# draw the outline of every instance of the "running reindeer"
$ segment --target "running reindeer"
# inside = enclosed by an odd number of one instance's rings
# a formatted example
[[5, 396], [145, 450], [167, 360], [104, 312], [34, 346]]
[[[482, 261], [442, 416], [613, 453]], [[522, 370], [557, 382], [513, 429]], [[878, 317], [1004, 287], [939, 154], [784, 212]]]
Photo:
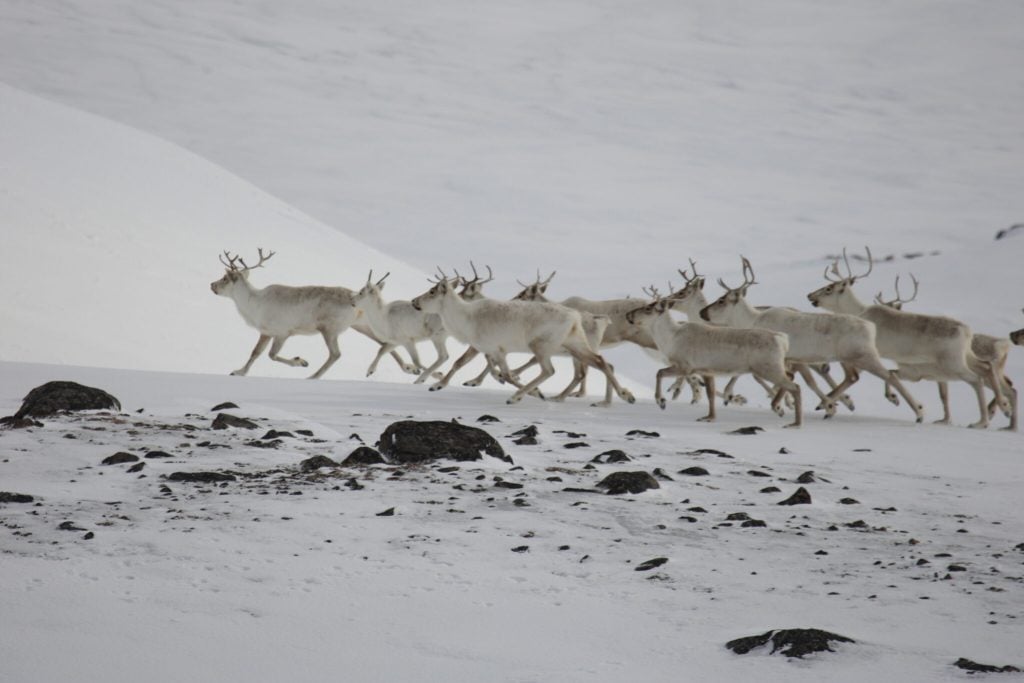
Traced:
[[[285, 341], [291, 336], [321, 334], [329, 351], [328, 359], [309, 379], [318, 379], [341, 357], [337, 338], [349, 327], [379, 342], [366, 326], [355, 324], [360, 314], [354, 303], [352, 290], [341, 287], [270, 285], [262, 289], [254, 287], [248, 280], [251, 271], [264, 265], [276, 252], [263, 253], [263, 249], [258, 249], [259, 262], [249, 267], [242, 258], [226, 251], [219, 257], [226, 270], [224, 276], [210, 285], [215, 294], [233, 299], [239, 313], [247, 324], [259, 331], [259, 338], [245, 365], [230, 374], [244, 376], [269, 344], [269, 358], [290, 366], [308, 367], [308, 362], [300, 357], [284, 358], [279, 355]], [[416, 372], [396, 353], [391, 354], [406, 372]]]
[[[1018, 425], [1018, 393], [1005, 373], [1011, 341], [1004, 337], [976, 333], [971, 336], [971, 351], [982, 361], [990, 363], [999, 382], [1001, 392], [1009, 399], [1010, 411], [1005, 413], [1011, 422], [1006, 430], [1017, 431]], [[904, 305], [915, 300], [918, 293], [919, 283], [912, 273], [913, 291], [909, 298], [904, 298], [900, 290], [900, 276], [896, 277], [894, 288], [896, 296], [892, 299], [885, 300], [881, 291], [875, 297], [875, 303], [902, 311]], [[951, 421], [948, 391], [948, 383], [944, 381], [937, 381], [939, 394], [943, 409], [943, 418], [937, 422], [948, 425]], [[914, 367], [901, 367], [900, 376], [910, 381], [925, 379]], [[990, 419], [995, 413], [998, 403], [996, 398], [988, 403], [988, 412]]]
[[[844, 248], [843, 257], [847, 271], [845, 278], [839, 272], [837, 260], [825, 269], [824, 275], [829, 284], [808, 294], [811, 304], [838, 313], [854, 315], [874, 323], [876, 327], [876, 342], [879, 355], [894, 361], [899, 365], [898, 374], [903, 377], [904, 368], [913, 375], [937, 381], [959, 380], [968, 383], [976, 392], [980, 415], [979, 420], [969, 426], [975, 428], [986, 428], [990, 422], [982, 385], [988, 383], [996, 393], [999, 406], [1009, 411], [1009, 404], [1002, 395], [991, 364], [979, 360], [971, 350], [972, 333], [967, 325], [947, 317], [909, 313], [895, 310], [887, 306], [863, 304], [853, 291], [853, 285], [871, 273], [873, 265], [872, 253], [867, 249], [868, 269], [861, 275], [853, 275]], [[897, 403], [895, 395], [888, 391], [887, 396], [891, 402]]]
[[[858, 380], [860, 370], [880, 377], [885, 384], [894, 387], [914, 411], [917, 423], [923, 420], [922, 409], [892, 372], [883, 365], [876, 346], [876, 328], [873, 323], [854, 315], [809, 313], [785, 307], [754, 308], [745, 298], [749, 287], [756, 283], [754, 272], [748, 259], [741, 257], [744, 282], [740, 287], [732, 288], [719, 278], [719, 285], [726, 291], [719, 299], [705, 307], [700, 314], [703, 319], [713, 323], [742, 328], [760, 328], [785, 333], [789, 338], [787, 361], [800, 375], [821, 401], [817, 409], [826, 411], [826, 419], [835, 413], [835, 400], [850, 386]], [[828, 394], [821, 392], [811, 373], [810, 364], [840, 362], [845, 374], [843, 381]]]

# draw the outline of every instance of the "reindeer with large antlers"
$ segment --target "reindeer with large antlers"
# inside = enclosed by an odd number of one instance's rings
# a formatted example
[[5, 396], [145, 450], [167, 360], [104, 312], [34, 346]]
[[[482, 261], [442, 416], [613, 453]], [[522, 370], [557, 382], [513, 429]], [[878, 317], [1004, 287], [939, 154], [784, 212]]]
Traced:
[[536, 302], [482, 300], [464, 301], [456, 290], [459, 280], [442, 277], [426, 292], [412, 300], [412, 305], [419, 310], [439, 314], [450, 334], [497, 362], [505, 378], [512, 379], [505, 357], [507, 353], [528, 351], [537, 357], [542, 370], [536, 378], [518, 389], [507, 402], [514, 403], [535, 389], [555, 372], [551, 360], [552, 355], [564, 349], [581, 362], [598, 368], [604, 373], [620, 398], [631, 403], [635, 401], [633, 395], [619, 385], [609, 364], [590, 347], [584, 334], [580, 314], [560, 306]]
[[[858, 371], [864, 371], [876, 376], [895, 387], [915, 412], [916, 422], [923, 419], [922, 409], [910, 395], [896, 376], [882, 364], [875, 342], [876, 334], [875, 324], [853, 315], [808, 313], [784, 307], [754, 308], [746, 299], [747, 290], [756, 282], [751, 263], [741, 256], [744, 280], [740, 287], [732, 288], [719, 278], [719, 285], [727, 291], [718, 299], [701, 310], [701, 317], [709, 322], [743, 328], [763, 328], [789, 335], [788, 362], [800, 375], [822, 401], [818, 408], [827, 410], [826, 418], [834, 414], [836, 398], [858, 379]], [[809, 364], [836, 362], [840, 363], [845, 373], [844, 380], [828, 394], [822, 393], [811, 374]]]
[[[1005, 413], [1010, 421], [1007, 430], [1016, 431], [1018, 427], [1018, 394], [1005, 371], [1012, 340], [985, 334], [976, 333], [971, 336], [971, 350], [977, 358], [992, 365], [996, 377], [1000, 384], [1000, 390], [1009, 401], [1011, 410]], [[904, 305], [916, 299], [919, 286], [918, 280], [912, 273], [913, 291], [909, 298], [905, 298], [900, 291], [900, 276], [896, 277], [894, 289], [896, 295], [894, 299], [885, 300], [881, 291], [875, 297], [875, 303], [901, 311]], [[947, 381], [937, 381], [939, 394], [943, 409], [943, 418], [938, 422], [949, 425], [951, 418]], [[899, 373], [902, 378], [912, 381], [928, 378], [928, 373], [913, 365], [901, 365]], [[997, 398], [988, 403], [988, 413], [990, 418], [994, 415], [998, 405]]]
[[[354, 303], [363, 313], [367, 325], [382, 345], [367, 371], [368, 378], [374, 373], [381, 358], [399, 345], [404, 347], [420, 373], [414, 383], [418, 384], [423, 382], [449, 358], [446, 345], [448, 335], [440, 316], [416, 310], [409, 301], [397, 300], [385, 304], [381, 292], [389, 273], [374, 283], [371, 269], [366, 284], [354, 296]], [[426, 368], [421, 364], [416, 346], [417, 342], [427, 340], [433, 344], [437, 353], [436, 361]]]
[[[260, 336], [245, 365], [231, 375], [246, 375], [259, 355], [270, 345], [269, 358], [290, 366], [307, 367], [309, 363], [300, 357], [284, 358], [279, 355], [285, 341], [293, 335], [321, 334], [329, 351], [327, 361], [309, 378], [314, 379], [321, 377], [340, 357], [338, 336], [350, 327], [377, 341], [366, 327], [353, 325], [360, 314], [353, 302], [353, 291], [340, 287], [270, 285], [262, 289], [254, 287], [248, 280], [250, 271], [262, 267], [276, 252], [265, 253], [258, 249], [259, 262], [249, 267], [242, 258], [225, 251], [220, 259], [225, 268], [224, 277], [210, 284], [213, 293], [232, 299], [245, 322], [259, 331]], [[404, 370], [411, 370], [398, 355], [393, 353], [396, 360]]]
[[917, 314], [894, 310], [888, 306], [863, 304], [853, 291], [853, 285], [871, 273], [873, 265], [872, 253], [867, 249], [868, 269], [862, 274], [854, 276], [844, 249], [843, 256], [847, 271], [845, 278], [840, 274], [837, 260], [825, 269], [825, 277], [829, 284], [808, 294], [811, 304], [834, 312], [858, 316], [875, 324], [877, 348], [880, 356], [894, 361], [900, 366], [896, 373], [901, 374], [904, 366], [915, 366], [922, 376], [937, 381], [959, 380], [968, 383], [976, 392], [980, 415], [979, 420], [969, 426], [977, 428], [987, 427], [990, 422], [982, 384], [987, 383], [994, 388], [999, 406], [1009, 411], [1009, 404], [1002, 395], [991, 364], [982, 361], [970, 350], [972, 333], [967, 325], [947, 317]]

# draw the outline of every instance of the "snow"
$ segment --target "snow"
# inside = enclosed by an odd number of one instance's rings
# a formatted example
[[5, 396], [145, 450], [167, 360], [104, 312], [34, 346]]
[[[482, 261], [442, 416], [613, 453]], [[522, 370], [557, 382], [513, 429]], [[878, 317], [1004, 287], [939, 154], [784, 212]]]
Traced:
[[[865, 301], [912, 270], [922, 287], [910, 310], [951, 315], [990, 335], [1022, 327], [1024, 239], [991, 240], [996, 231], [1019, 221], [1024, 164], [1021, 6], [1013, 4], [791, 0], [766, 6], [696, 0], [619, 6], [592, 0], [490, 6], [446, 0], [432, 3], [177, 3], [70, 0], [0, 6], [0, 414], [13, 413], [28, 390], [50, 379], [74, 379], [121, 397], [126, 415], [47, 418], [42, 429], [0, 432], [0, 490], [34, 494], [41, 505], [0, 504], [0, 604], [10, 636], [0, 640], [1, 680], [553, 680], [934, 680], [963, 678], [949, 664], [957, 658], [1021, 666], [1020, 435], [962, 428], [977, 417], [969, 388], [952, 386], [955, 428], [911, 424], [908, 408], [889, 406], [872, 377], [852, 389], [858, 409], [824, 423], [811, 410], [802, 430], [785, 430], [752, 382], [739, 385], [751, 404], [721, 408], [715, 425], [695, 423], [703, 409], [677, 401], [662, 413], [649, 401], [655, 366], [644, 354], [623, 347], [606, 353], [640, 402], [599, 411], [580, 403], [504, 405], [507, 389], [425, 391], [385, 359], [373, 381], [361, 381], [376, 346], [350, 332], [341, 337], [342, 357], [321, 382], [294, 381], [308, 372], [260, 359], [248, 378], [229, 377], [257, 340], [228, 301], [209, 292], [225, 248], [251, 259], [259, 246], [278, 252], [253, 282], [360, 286], [369, 270], [392, 273], [385, 296], [412, 297], [435, 267], [494, 266], [490, 296], [508, 297], [537, 270], [558, 270], [550, 296], [640, 296], [642, 285], [662, 285], [692, 256], [709, 281], [737, 282], [742, 252], [758, 273], [751, 303], [806, 306], [830, 254], [867, 245], [883, 260], [857, 290]], [[322, 453], [338, 459], [400, 418], [473, 420], [484, 412], [503, 420], [490, 427], [523, 471], [491, 459], [446, 475], [432, 467], [339, 472], [312, 479], [293, 475], [300, 459]], [[859, 642], [803, 661], [729, 653], [726, 640], [788, 626], [831, 629]], [[319, 440], [289, 439], [277, 450], [246, 445], [256, 434], [206, 432], [211, 406], [225, 399], [276, 429], [311, 429]], [[160, 476], [178, 470], [277, 471], [289, 493], [259, 494], [250, 478], [221, 489], [174, 483], [165, 497]], [[673, 472], [660, 490], [622, 497], [561, 493], [622, 467]], [[98, 463], [116, 450], [155, 450], [173, 453], [171, 461], [146, 460], [145, 479]], [[806, 469], [830, 481], [810, 484], [812, 506], [776, 507]], [[318, 365], [326, 355], [321, 339], [290, 339], [285, 351]], [[595, 454], [623, 448], [637, 462], [582, 469]], [[536, 421], [542, 445], [518, 448], [507, 434]], [[909, 385], [933, 420], [940, 410], [931, 384]], [[767, 529], [718, 526], [733, 511], [765, 520]], [[495, 476], [523, 483], [529, 507], [514, 505], [516, 491], [492, 487]], [[558, 429], [585, 433], [589, 448], [567, 450]], [[696, 463], [712, 471], [705, 482], [673, 473]], [[635, 564], [662, 555], [670, 562], [651, 573], [632, 571]], [[1006, 374], [1024, 378], [1022, 353], [1012, 350]], [[685, 454], [701, 447], [724, 450], [735, 459]], [[767, 429], [754, 437], [725, 435], [746, 424]], [[634, 427], [658, 431], [659, 439], [626, 438]], [[95, 533], [59, 531], [68, 519]], [[845, 527], [860, 519], [879, 532]], [[204, 438], [233, 448], [197, 447]]]

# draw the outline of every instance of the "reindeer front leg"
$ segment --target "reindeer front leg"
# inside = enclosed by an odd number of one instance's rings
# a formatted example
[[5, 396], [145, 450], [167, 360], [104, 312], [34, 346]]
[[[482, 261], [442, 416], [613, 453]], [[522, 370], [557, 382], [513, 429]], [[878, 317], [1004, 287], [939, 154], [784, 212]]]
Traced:
[[716, 418], [716, 404], [715, 379], [713, 374], [707, 374], [702, 377], [705, 385], [709, 406], [709, 411], [707, 415], [698, 419], [698, 421], [705, 422], [713, 422]]
[[269, 353], [269, 357], [273, 360], [294, 367], [308, 367], [308, 362], [300, 357], [286, 358], [279, 357], [279, 353], [289, 336], [279, 336], [274, 338]]
[[245, 376], [248, 372], [255, 361], [262, 353], [270, 342], [271, 336], [261, 334], [246, 364], [241, 368], [230, 373], [233, 376]]

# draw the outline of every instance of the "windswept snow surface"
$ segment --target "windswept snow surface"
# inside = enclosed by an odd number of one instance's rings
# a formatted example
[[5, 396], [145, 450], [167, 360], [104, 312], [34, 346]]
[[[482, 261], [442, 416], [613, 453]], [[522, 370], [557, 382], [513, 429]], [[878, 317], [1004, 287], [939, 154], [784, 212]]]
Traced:
[[[0, 642], [0, 681], [162, 681], [762, 681], [965, 680], [951, 665], [959, 656], [993, 664], [1020, 663], [1024, 628], [1024, 530], [1018, 510], [1023, 477], [1018, 436], [859, 416], [788, 431], [763, 410], [733, 409], [714, 425], [692, 423], [700, 408], [675, 405], [664, 414], [647, 402], [608, 410], [533, 402], [505, 407], [501, 392], [456, 388], [434, 396], [389, 383], [240, 378], [0, 363], [0, 413], [12, 413], [28, 389], [56, 376], [102, 387], [121, 399], [125, 413], [46, 418], [44, 428], [1, 432], [3, 489], [36, 496], [36, 504], [0, 505], [0, 604], [6, 631]], [[474, 421], [485, 412], [502, 421], [484, 426], [515, 460], [420, 466], [323, 469], [315, 476], [298, 474], [299, 461], [321, 453], [339, 461], [362, 440], [371, 444], [389, 423], [406, 418]], [[725, 641], [786, 627], [817, 627], [857, 640], [803, 660], [728, 652]], [[563, 490], [590, 487], [612, 471], [659, 469], [671, 474], [659, 489], [625, 497]], [[227, 399], [239, 404], [231, 413], [259, 420], [260, 430], [210, 431], [211, 407]], [[172, 471], [233, 471], [239, 478], [222, 486], [166, 481]], [[814, 471], [810, 505], [779, 507], [808, 469]], [[134, 452], [146, 466], [139, 474], [99, 462], [116, 451]], [[585, 469], [596, 454], [622, 448], [634, 461]], [[517, 447], [507, 435], [535, 423], [541, 444]], [[269, 428], [291, 432], [276, 449], [256, 447]], [[754, 436], [726, 435], [726, 431], [755, 423], [767, 430]], [[759, 529], [726, 519], [736, 512], [767, 523]], [[661, 556], [669, 561], [653, 571], [635, 571], [639, 563]], [[686, 477], [677, 470], [703, 466], [709, 476]], [[656, 438], [625, 436], [635, 428], [660, 433]], [[164, 459], [141, 457], [155, 449], [171, 455]]]

